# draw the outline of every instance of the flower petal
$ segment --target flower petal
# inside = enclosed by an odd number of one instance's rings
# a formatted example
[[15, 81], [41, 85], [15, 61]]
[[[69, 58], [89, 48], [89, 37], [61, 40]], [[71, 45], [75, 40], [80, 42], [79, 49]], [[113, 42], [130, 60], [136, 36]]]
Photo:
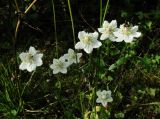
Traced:
[[93, 39], [97, 40], [98, 38], [98, 34], [99, 36], [98, 32], [95, 31], [94, 33], [90, 33], [93, 35]]
[[93, 48], [99, 48], [102, 44], [100, 41], [96, 40], [93, 44]]
[[101, 102], [104, 107], [106, 107], [108, 103], [104, 101]]
[[106, 21], [104, 21], [102, 26], [105, 27], [107, 27], [109, 24], [109, 22], [105, 20]]
[[96, 103], [101, 103], [101, 101], [98, 97], [96, 100]]
[[37, 51], [34, 47], [31, 46], [29, 49], [29, 53], [33, 55], [34, 55], [38, 52]]
[[100, 40], [106, 40], [109, 36], [109, 34], [105, 34], [105, 33], [101, 35]]
[[137, 32], [132, 35], [137, 38], [141, 36], [141, 32]]
[[114, 28], [118, 27], [117, 26], [117, 21], [116, 20], [112, 20], [110, 24], [108, 25]]
[[101, 34], [102, 33], [106, 30], [103, 28], [98, 28], [98, 30]]
[[138, 26], [133, 26], [131, 30], [133, 34], [134, 33], [137, 32], [138, 28]]
[[29, 64], [27, 67], [27, 71], [31, 72], [36, 69], [36, 65], [34, 64]]
[[57, 69], [55, 70], [53, 70], [53, 74], [55, 74], [59, 73], [59, 70]]
[[62, 68], [64, 69], [60, 70], [61, 73], [66, 74], [67, 73], [67, 69], [66, 68]]
[[19, 69], [23, 70], [27, 69], [28, 65], [28, 63], [24, 62], [22, 62], [19, 67]]
[[78, 37], [81, 41], [81, 39], [84, 39], [84, 37], [86, 34], [86, 32], [85, 31], [81, 31], [78, 33]]
[[84, 48], [84, 44], [80, 42], [79, 42], [75, 45], [75, 49], [83, 49]]
[[26, 53], [22, 52], [19, 56], [22, 62], [23, 61], [25, 60], [28, 53]]
[[43, 55], [44, 54], [38, 54], [34, 55], [33, 59], [34, 57], [34, 63], [37, 65], [35, 66], [40, 66], [44, 63], [42, 63], [42, 59], [41, 59]]
[[84, 49], [85, 52], [89, 54], [93, 51], [93, 47], [90, 45], [86, 45], [86, 47]]

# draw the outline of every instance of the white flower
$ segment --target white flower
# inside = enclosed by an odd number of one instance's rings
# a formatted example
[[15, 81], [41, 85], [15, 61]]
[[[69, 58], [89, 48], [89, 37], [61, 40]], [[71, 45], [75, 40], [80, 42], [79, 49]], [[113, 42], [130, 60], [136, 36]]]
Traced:
[[53, 69], [53, 74], [56, 74], [60, 72], [64, 74], [68, 73], [67, 72], [67, 68], [69, 65], [65, 60], [65, 58], [63, 57], [58, 58], [60, 59], [53, 59], [53, 64], [50, 65], [50, 68]]
[[128, 43], [133, 41], [135, 37], [136, 38], [137, 38], [141, 36], [141, 33], [136, 31], [138, 30], [138, 26], [135, 26], [131, 27], [133, 26], [128, 26], [124, 24], [120, 25], [120, 28], [117, 30], [119, 31], [114, 32], [114, 35], [117, 37], [115, 41], [120, 42], [124, 40], [124, 41]]
[[98, 28], [98, 31], [103, 34], [101, 35], [100, 40], [104, 40], [108, 38], [109, 39], [112, 41], [116, 40], [115, 39], [115, 37], [113, 33], [114, 32], [117, 30], [117, 21], [115, 20], [113, 20], [109, 23], [108, 21], [104, 21], [102, 27], [103, 28]]
[[80, 59], [82, 55], [82, 53], [78, 53], [74, 52], [74, 50], [69, 48], [68, 51], [68, 52], [66, 55], [65, 53], [63, 57], [66, 59], [67, 59], [67, 60], [70, 65], [74, 63], [79, 63], [80, 61]]
[[102, 91], [97, 91], [96, 93], [98, 97], [96, 101], [97, 103], [101, 103], [104, 107], [106, 107], [108, 102], [112, 102], [113, 100], [113, 98], [111, 96], [111, 91], [110, 90], [108, 91], [104, 90]]
[[80, 43], [79, 41], [75, 46], [76, 49], [85, 49], [83, 50], [87, 53], [91, 53], [93, 50], [93, 48], [98, 48], [103, 44], [101, 42], [97, 40], [98, 38], [98, 33], [97, 32], [91, 33], [87, 33], [84, 31], [82, 31], [78, 33], [78, 38], [80, 39]]
[[42, 61], [43, 54], [40, 54], [39, 51], [38, 51], [33, 47], [32, 46], [29, 48], [29, 52], [22, 52], [19, 56], [22, 62], [19, 67], [19, 69], [24, 70], [26, 69], [27, 71], [31, 72], [36, 69], [37, 66], [41, 66], [43, 64]]

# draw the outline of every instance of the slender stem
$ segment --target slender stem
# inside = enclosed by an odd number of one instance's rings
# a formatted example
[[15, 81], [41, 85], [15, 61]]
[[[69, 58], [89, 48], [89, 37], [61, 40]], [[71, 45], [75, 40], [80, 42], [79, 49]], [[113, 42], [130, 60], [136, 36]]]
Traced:
[[[84, 114], [83, 101], [84, 96], [81, 92], [80, 95], [80, 102], [82, 113], [82, 118], [84, 119], [84, 117], [85, 119]], [[83, 97], [82, 98], [82, 96], [83, 96]]]
[[150, 103], [139, 104], [131, 105], [127, 106], [125, 111], [129, 110], [133, 108], [145, 106], [158, 105], [160, 105], [160, 102], [152, 102]]
[[72, 27], [72, 31], [73, 35], [74, 47], [76, 43], [75, 36], [74, 24], [72, 12], [70, 2], [70, 0], [68, 0], [68, 5], [70, 16]]
[[20, 10], [18, 6], [17, 0], [14, 0], [16, 7], [18, 13]]
[[15, 39], [14, 44], [16, 44], [17, 37], [19, 29], [21, 22], [21, 21], [22, 20], [18, 19], [15, 31]]
[[24, 13], [27, 14], [28, 12], [32, 7], [35, 3], [36, 2], [38, 1], [36, 0], [34, 0], [25, 11]]
[[102, 24], [104, 22], [107, 12], [109, 5], [109, 0], [107, 0], [106, 7], [105, 5], [105, 10], [103, 15]]
[[22, 96], [27, 86], [30, 84], [34, 74], [35, 74], [35, 71], [33, 71], [30, 77], [30, 78], [24, 87], [22, 91], [21, 96]]
[[52, 0], [53, 14], [53, 18], [54, 22], [53, 20], [54, 24], [54, 33], [56, 44], [56, 56], [58, 59], [58, 41], [57, 36], [57, 32], [56, 28], [57, 30], [56, 25], [56, 19], [55, 8], [54, 1]]
[[102, 11], [103, 9], [102, 4], [102, 0], [100, 0], [100, 27], [102, 24]]

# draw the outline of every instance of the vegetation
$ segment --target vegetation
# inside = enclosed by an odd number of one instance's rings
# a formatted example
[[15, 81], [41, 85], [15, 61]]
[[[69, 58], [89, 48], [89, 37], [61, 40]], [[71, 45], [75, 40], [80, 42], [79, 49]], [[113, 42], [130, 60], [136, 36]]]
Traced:
[[[0, 39], [0, 99], [0, 118], [9, 119], [17, 119], [21, 118], [28, 119], [37, 119], [41, 118], [54, 119], [140, 119], [156, 119], [160, 117], [160, 40], [159, 24], [160, 14], [160, 0], [115, 0], [87, 0], [50, 0], [46, 1], [42, 0], [10, 0], [0, 2]], [[135, 39], [128, 42], [124, 39], [120, 41], [115, 40], [118, 36], [114, 40], [109, 37], [103, 40], [101, 38], [103, 33], [97, 28], [102, 28], [105, 21], [111, 22], [113, 20], [117, 20], [117, 29], [123, 24], [125, 28], [132, 28], [138, 25], [138, 29], [134, 33], [141, 33], [135, 37], [130, 31], [126, 35], [132, 35]], [[92, 45], [92, 51], [75, 45], [80, 42], [91, 44], [92, 39], [96, 39], [96, 46]], [[80, 37], [89, 35], [89, 39], [84, 42]], [[28, 65], [38, 63], [31, 69]], [[24, 66], [19, 66], [26, 62], [28, 69]], [[95, 32], [99, 35], [98, 36], [90, 34]], [[55, 65], [58, 61], [62, 65]], [[24, 57], [22, 58], [22, 53], [26, 53]], [[75, 53], [75, 57], [69, 57]], [[36, 49], [29, 50], [31, 47]], [[65, 64], [68, 60], [69, 64]], [[41, 65], [41, 59], [43, 63]]]

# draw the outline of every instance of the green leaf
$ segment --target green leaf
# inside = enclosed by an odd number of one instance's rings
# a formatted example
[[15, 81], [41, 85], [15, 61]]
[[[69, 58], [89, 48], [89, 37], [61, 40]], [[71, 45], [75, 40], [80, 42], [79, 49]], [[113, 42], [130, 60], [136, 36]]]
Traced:
[[114, 64], [112, 64], [109, 68], [108, 70], [110, 71], [114, 71], [112, 70], [116, 69], [117, 66]]
[[11, 114], [14, 116], [18, 115], [17, 114], [17, 111], [15, 110], [11, 110]]
[[124, 113], [120, 112], [118, 113], [117, 113], [113, 116], [116, 116], [114, 117], [119, 119], [124, 118], [125, 114], [124, 116]]
[[114, 79], [110, 76], [107, 77], [108, 81], [112, 81]]

